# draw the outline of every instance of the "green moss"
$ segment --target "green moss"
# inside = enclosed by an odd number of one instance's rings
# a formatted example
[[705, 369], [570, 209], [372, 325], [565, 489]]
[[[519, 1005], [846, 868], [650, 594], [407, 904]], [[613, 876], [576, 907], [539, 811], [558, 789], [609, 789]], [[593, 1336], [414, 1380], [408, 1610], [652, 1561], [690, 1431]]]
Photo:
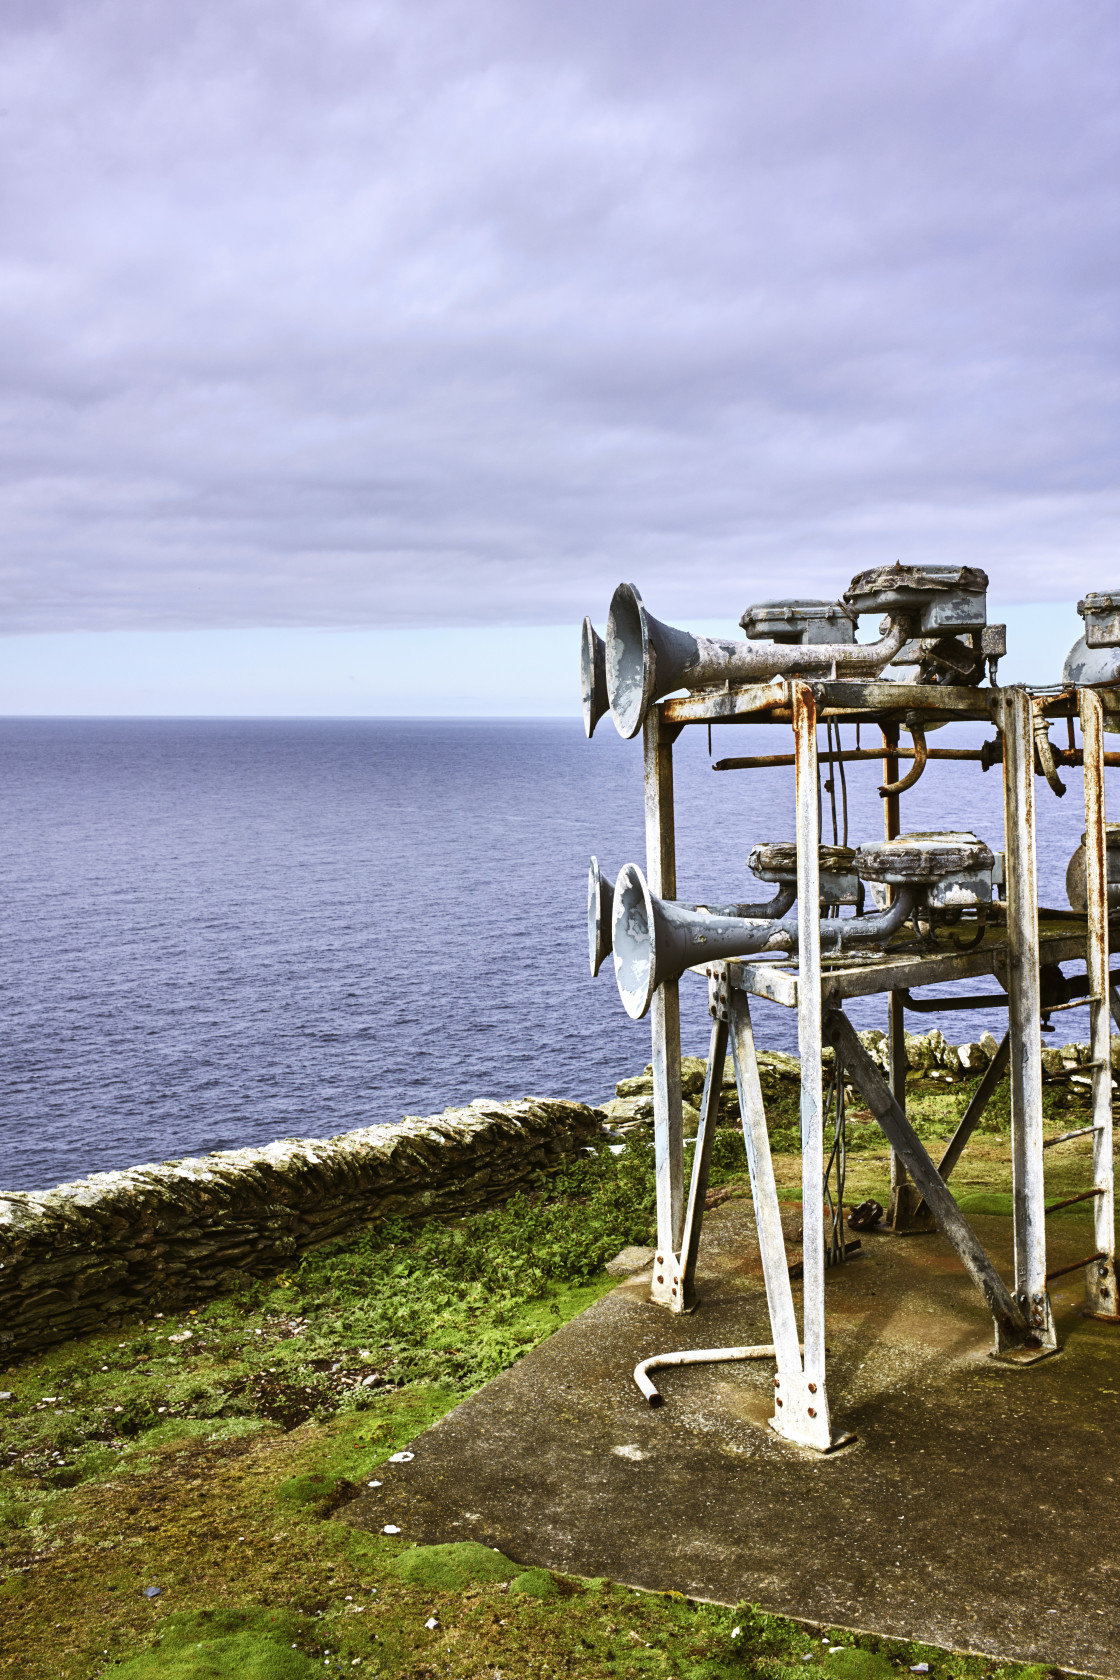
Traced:
[[278, 1498], [296, 1506], [313, 1506], [331, 1497], [338, 1491], [339, 1478], [327, 1475], [311, 1473], [288, 1478], [281, 1483], [278, 1489]]
[[[614, 1157], [605, 1148], [574, 1163], [507, 1207], [447, 1226], [395, 1227], [323, 1249], [292, 1271], [192, 1313], [174, 1314], [58, 1347], [8, 1370], [0, 1386], [15, 1393], [0, 1417], [8, 1466], [0, 1476], [0, 1667], [27, 1680], [156, 1680], [232, 1675], [290, 1680], [315, 1672], [523, 1676], [546, 1667], [598, 1680], [612, 1674], [671, 1675], [678, 1680], [780, 1680], [831, 1666], [818, 1633], [743, 1605], [735, 1610], [527, 1569], [473, 1544], [404, 1550], [401, 1540], [323, 1519], [343, 1495], [381, 1477], [377, 1468], [480, 1384], [612, 1287], [601, 1265], [624, 1245], [652, 1238], [653, 1151], [644, 1138]], [[929, 1660], [937, 1680], [1040, 1679], [1034, 1672], [862, 1636], [842, 1635], [845, 1650], [880, 1659], [903, 1678], [913, 1662]], [[800, 1199], [796, 1134], [797, 1088], [782, 1078], [777, 1098], [766, 1097], [782, 1199]], [[851, 1154], [847, 1201], [886, 1196], [887, 1149], [876, 1128], [866, 1128], [880, 1155]], [[970, 1149], [967, 1175], [975, 1191], [1003, 1196], [1010, 1179], [1005, 1146]], [[711, 1182], [746, 1184], [743, 1140], [734, 1124], [716, 1132]], [[1084, 1185], [1084, 1144], [1071, 1143], [1046, 1158], [1054, 1199]], [[938, 1123], [949, 1131], [971, 1088], [964, 1083], [935, 1095]], [[451, 1554], [446, 1571], [423, 1578], [422, 1555]], [[548, 1579], [544, 1597], [506, 1583]], [[486, 1576], [463, 1567], [462, 1553], [485, 1559]], [[150, 1583], [164, 1588], [158, 1600], [142, 1596]]]
[[840, 1650], [829, 1654], [824, 1660], [823, 1666], [828, 1674], [836, 1676], [838, 1680], [896, 1680], [896, 1670], [888, 1660], [872, 1651], [852, 1646], [846, 1646]]
[[533, 1598], [542, 1599], [557, 1596], [559, 1590], [553, 1576], [548, 1570], [541, 1568], [533, 1568], [517, 1576], [510, 1584], [510, 1592]]
[[[518, 1572], [518, 1566], [499, 1552], [475, 1542], [458, 1542], [438, 1545], [412, 1547], [401, 1553], [392, 1564], [393, 1571], [406, 1583], [452, 1593], [482, 1582], [506, 1582]], [[530, 1571], [534, 1575], [547, 1575], [546, 1571]]]
[[298, 1618], [283, 1612], [217, 1610], [166, 1619], [158, 1645], [111, 1671], [122, 1680], [307, 1680], [322, 1667], [295, 1647], [291, 1635], [297, 1631]]

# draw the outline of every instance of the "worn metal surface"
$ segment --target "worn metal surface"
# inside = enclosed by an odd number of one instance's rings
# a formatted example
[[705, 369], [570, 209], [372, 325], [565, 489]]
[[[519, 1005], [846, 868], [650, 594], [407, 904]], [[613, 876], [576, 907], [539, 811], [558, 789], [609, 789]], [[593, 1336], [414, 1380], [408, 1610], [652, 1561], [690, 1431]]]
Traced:
[[[985, 689], [897, 683], [880, 679], [837, 679], [814, 679], [811, 686], [817, 698], [819, 720], [904, 721], [907, 712], [920, 708], [928, 727], [937, 722], [964, 721], [991, 722], [998, 711], [998, 692]], [[738, 722], [748, 718], [789, 722], [789, 682], [748, 683], [666, 699], [661, 708], [666, 721], [676, 724]]]
[[909, 619], [904, 612], [893, 618], [887, 633], [876, 643], [842, 642], [790, 647], [776, 642], [727, 641], [707, 638], [664, 624], [649, 614], [635, 585], [621, 584], [612, 598], [606, 636], [606, 678], [612, 716], [619, 733], [628, 740], [639, 732], [652, 703], [682, 687], [692, 691], [752, 683], [778, 676], [815, 672], [830, 674], [841, 669], [858, 674], [879, 673], [907, 640]]
[[[748, 1000], [742, 992], [729, 993], [730, 1034], [755, 1217], [776, 1365], [771, 1428], [786, 1439], [822, 1452], [833, 1446], [825, 1377], [823, 1282], [824, 1278], [823, 1224], [807, 1219], [802, 1241], [804, 1285], [803, 1312], [803, 1345], [799, 1337], [788, 1262], [759, 1077]], [[813, 1186], [813, 1206], [819, 1201], [822, 1177], [819, 1171]], [[814, 1289], [813, 1266], [819, 1287]]]
[[[798, 957], [801, 982], [798, 995], [798, 1038], [801, 1061], [801, 1096], [800, 1107], [803, 1198], [807, 1209], [817, 1205], [823, 1187], [823, 1080], [821, 1060], [821, 925], [819, 919], [819, 793], [816, 701], [812, 690], [804, 681], [792, 684], [796, 820], [798, 856]], [[824, 1394], [825, 1370], [824, 1282], [825, 1260], [823, 1224], [806, 1218], [803, 1243], [804, 1283], [804, 1375], [806, 1384]]]
[[768, 601], [749, 606], [738, 621], [748, 639], [772, 641], [792, 645], [851, 643], [855, 640], [855, 615], [842, 604], [821, 600], [800, 599]]
[[1035, 708], [1030, 692], [1017, 686], [1002, 690], [1001, 730], [1004, 740], [1005, 867], [1007, 898], [1007, 943], [1006, 976], [1009, 1010], [1015, 1297], [1035, 1336], [1046, 1349], [1058, 1345], [1046, 1285], [1046, 1241], [1044, 1201], [1040, 967], [1033, 762]]
[[983, 878], [986, 884], [986, 901], [991, 898], [994, 857], [989, 847], [972, 832], [910, 832], [882, 842], [862, 844], [856, 851], [855, 866], [862, 879], [888, 882], [893, 885], [938, 883], [948, 877]]
[[982, 628], [986, 623], [987, 574], [979, 568], [960, 566], [912, 566], [896, 564], [868, 569], [855, 577], [843, 597], [844, 603], [856, 614], [901, 611], [916, 615], [918, 630], [924, 635]]
[[[683, 1139], [679, 997], [676, 981], [663, 985], [654, 995], [650, 1011], [656, 1175], [657, 1240], [660, 1251], [678, 1254], [683, 1227], [684, 1197]], [[672, 744], [676, 731], [666, 724], [656, 708], [646, 718], [643, 737], [647, 878], [653, 891], [668, 900], [676, 897], [676, 872]], [[674, 1303], [670, 1285], [651, 1285], [651, 1298], [671, 1307]]]
[[1086, 1268], [1086, 1303], [1089, 1313], [1114, 1321], [1120, 1312], [1116, 1273], [1110, 1015], [1108, 840], [1102, 755], [1104, 738], [1103, 711], [1098, 696], [1085, 689], [1078, 695], [1085, 761], [1084, 782], [1086, 831], [1083, 844], [1088, 925], [1086, 967], [1090, 997], [1090, 1043], [1092, 1058], [1094, 1144], [1092, 1177], [1097, 1199], [1094, 1221], [1094, 1236], [1098, 1257]]

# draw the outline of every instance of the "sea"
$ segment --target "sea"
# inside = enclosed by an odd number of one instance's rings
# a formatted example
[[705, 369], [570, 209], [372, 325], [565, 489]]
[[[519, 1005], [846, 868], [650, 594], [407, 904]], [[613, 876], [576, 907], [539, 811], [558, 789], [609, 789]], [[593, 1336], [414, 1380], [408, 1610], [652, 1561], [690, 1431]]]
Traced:
[[[586, 871], [593, 852], [611, 878], [625, 861], [644, 863], [641, 745], [620, 740], [607, 717], [589, 742], [577, 720], [266, 720], [0, 719], [2, 939], [0, 943], [0, 1187], [37, 1190], [100, 1171], [293, 1137], [323, 1137], [473, 1101], [534, 1095], [600, 1101], [649, 1061], [649, 1023], [625, 1016], [609, 964], [592, 980], [586, 942]], [[770, 894], [745, 868], [752, 845], [793, 835], [792, 770], [714, 771], [711, 758], [788, 751], [788, 729], [754, 726], [686, 729], [675, 749], [679, 897], [738, 901]], [[972, 828], [995, 848], [1002, 846], [1002, 776], [975, 763], [933, 763], [902, 805], [905, 829]], [[1038, 781], [1039, 875], [1043, 902], [1064, 904], [1064, 869], [1084, 827], [1080, 773], [1064, 771], [1069, 793], [1061, 801]], [[848, 831], [851, 844], [883, 835], [878, 763], [846, 767]], [[681, 983], [684, 1051], [704, 1055], [709, 1029], [704, 982], [689, 976]], [[914, 1031], [939, 1026], [953, 1042], [1005, 1027], [1005, 1013], [915, 1015]], [[778, 1005], [758, 1004], [755, 1031], [763, 1047], [796, 1050], [796, 1018]], [[882, 998], [852, 1006], [857, 1026], [883, 1025]], [[961, 724], [931, 740], [975, 745], [987, 732]], [[1085, 1038], [1087, 1013], [1062, 1015], [1062, 1037]], [[823, 794], [825, 839], [832, 839], [831, 795]], [[837, 833], [845, 819], [837, 778]]]

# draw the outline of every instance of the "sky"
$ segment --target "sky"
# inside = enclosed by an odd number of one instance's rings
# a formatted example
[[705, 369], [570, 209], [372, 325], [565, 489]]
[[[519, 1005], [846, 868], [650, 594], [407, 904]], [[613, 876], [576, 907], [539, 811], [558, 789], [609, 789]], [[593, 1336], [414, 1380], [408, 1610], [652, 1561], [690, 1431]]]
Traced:
[[907, 0], [694, 0], [549, 0], [191, 0], [9, 0], [0, 23], [0, 291], [3, 556], [0, 560], [0, 711], [576, 711], [573, 629], [587, 611], [602, 625], [615, 583], [633, 579], [657, 616], [692, 627], [733, 626], [750, 601], [789, 593], [837, 597], [859, 569], [894, 560], [982, 565], [1019, 662], [1057, 665], [1078, 628], [1072, 605], [1086, 590], [1120, 583], [1116, 455], [1120, 17], [1110, 0]]

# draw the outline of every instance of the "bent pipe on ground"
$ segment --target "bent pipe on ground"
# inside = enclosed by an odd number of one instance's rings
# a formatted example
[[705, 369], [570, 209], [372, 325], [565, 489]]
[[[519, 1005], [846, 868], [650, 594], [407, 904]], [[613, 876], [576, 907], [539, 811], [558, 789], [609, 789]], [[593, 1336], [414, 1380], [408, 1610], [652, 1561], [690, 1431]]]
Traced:
[[661, 1368], [697, 1364], [771, 1358], [775, 1358], [775, 1347], [771, 1344], [753, 1346], [679, 1351], [651, 1357], [639, 1363], [634, 1370], [633, 1379], [652, 1409], [664, 1405], [664, 1399], [648, 1376], [648, 1372]]
[[651, 704], [682, 687], [690, 691], [719, 685], [764, 682], [780, 676], [878, 676], [912, 635], [913, 614], [891, 612], [888, 631], [878, 642], [801, 645], [708, 639], [662, 623], [649, 614], [635, 585], [620, 584], [612, 597], [605, 646], [606, 685], [611, 713], [619, 733], [627, 740], [639, 733]]

